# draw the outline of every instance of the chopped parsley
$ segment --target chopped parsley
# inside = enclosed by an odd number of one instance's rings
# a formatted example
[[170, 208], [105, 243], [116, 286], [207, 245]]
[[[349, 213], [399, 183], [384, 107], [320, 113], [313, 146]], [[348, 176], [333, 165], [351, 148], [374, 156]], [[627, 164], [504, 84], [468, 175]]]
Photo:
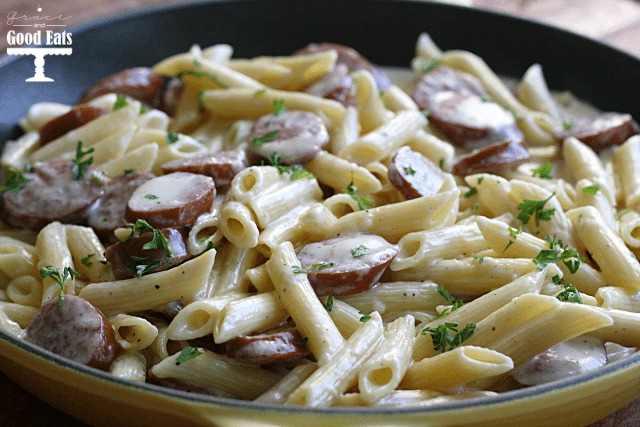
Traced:
[[150, 200], [154, 200], [159, 199], [159, 196], [158, 196], [154, 194], [147, 194], [143, 197]]
[[262, 95], [266, 93], [266, 89], [262, 88], [263, 89], [259, 89], [253, 94], [256, 96]]
[[123, 172], [126, 176], [127, 175], [131, 174], [135, 172], [135, 169], [133, 168], [126, 168], [126, 170], [125, 168]]
[[301, 166], [297, 165], [289, 166], [285, 166], [281, 165], [281, 157], [278, 153], [273, 153], [269, 154], [268, 159], [271, 165], [276, 167], [280, 175], [287, 173], [290, 177], [290, 181], [294, 181], [300, 179], [315, 179], [315, 175]]
[[358, 245], [350, 250], [351, 255], [355, 258], [359, 258], [370, 253], [371, 252], [370, 248], [369, 248], [364, 245]]
[[40, 269], [40, 276], [43, 280], [48, 277], [52, 279], [59, 285], [61, 289], [59, 298], [58, 303], [58, 307], [60, 307], [62, 303], [64, 298], [65, 286], [67, 280], [72, 279], [79, 276], [79, 273], [72, 268], [68, 266], [64, 268], [62, 273], [57, 269], [49, 265], [44, 267]]
[[549, 162], [547, 162], [532, 171], [532, 176], [534, 177], [538, 177], [542, 179], [550, 179], [554, 178], [550, 174], [553, 168], [553, 164]]
[[184, 78], [183, 77], [188, 75], [200, 78], [205, 77], [212, 81], [216, 85], [223, 89], [229, 88], [226, 84], [219, 80], [217, 76], [209, 72], [201, 70], [185, 70], [180, 72], [175, 76], [180, 79]]
[[124, 107], [128, 105], [128, 104], [127, 100], [125, 96], [121, 94], [117, 94], [116, 96], [116, 100], [112, 108], [113, 111], [117, 110]]
[[273, 114], [274, 116], [278, 116], [286, 112], [287, 110], [284, 104], [284, 100], [282, 99], [274, 99], [273, 104], [274, 110]]
[[448, 302], [451, 306], [442, 311], [438, 317], [439, 318], [443, 317], [451, 312], [455, 311], [459, 308], [465, 304], [462, 300], [456, 300], [449, 291], [446, 290], [443, 285], [438, 285], [437, 288], [438, 293]]
[[555, 264], [561, 262], [568, 268], [571, 273], [575, 274], [582, 262], [586, 262], [586, 260], [580, 256], [575, 248], [570, 248], [563, 244], [562, 241], [553, 236], [553, 237], [548, 236], [544, 239], [550, 243], [550, 249], [542, 249], [532, 260], [538, 268], [542, 269], [548, 264]]
[[327, 312], [331, 312], [333, 310], [334, 300], [333, 296], [331, 295], [330, 294], [327, 298], [325, 308]]
[[330, 262], [320, 262], [322, 263], [317, 263], [312, 265], [312, 266], [305, 270], [300, 267], [301, 266], [294, 266], [292, 267], [294, 275], [295, 274], [309, 274], [311, 271], [316, 270], [318, 271], [324, 269], [329, 268], [334, 266], [334, 263]]
[[197, 348], [192, 347], [190, 346], [186, 346], [181, 352], [176, 359], [176, 365], [179, 365], [184, 362], [194, 358], [203, 354], [204, 354], [203, 351], [202, 351]]
[[441, 157], [438, 162], [438, 166], [439, 166], [441, 170], [444, 170], [445, 162], [446, 161], [445, 157]]
[[92, 264], [91, 258], [95, 256], [95, 255], [96, 254], [92, 253], [85, 256], [85, 257], [81, 259], [81, 263], [87, 267], [90, 267]]
[[262, 146], [267, 143], [272, 142], [276, 139], [280, 132], [279, 130], [275, 130], [266, 133], [260, 136], [255, 136], [250, 142], [252, 146], [258, 148]]
[[164, 235], [161, 230], [153, 227], [147, 222], [144, 220], [139, 219], [134, 223], [130, 223], [126, 224], [133, 230], [127, 239], [131, 239], [137, 232], [141, 234], [147, 232], [152, 232], [153, 236], [151, 240], [142, 246], [142, 250], [162, 249], [166, 252], [167, 256], [171, 256], [172, 252], [167, 239]]
[[8, 167], [9, 177], [3, 186], [0, 187], [0, 192], [7, 191], [12, 191], [16, 192], [22, 189], [27, 183], [33, 180], [24, 176], [23, 172], [13, 167]]
[[573, 129], [574, 125], [570, 120], [564, 120], [562, 124], [563, 130], [568, 131], [572, 129]]
[[445, 322], [434, 328], [425, 327], [421, 332], [424, 335], [430, 333], [432, 340], [434, 350], [440, 351], [443, 353], [451, 350], [461, 345], [465, 341], [471, 337], [475, 331], [476, 327], [476, 323], [469, 323], [460, 331], [458, 331], [458, 324]]
[[205, 90], [202, 90], [197, 93], [196, 98], [199, 107], [199, 111], [202, 115], [206, 110], [204, 100]]
[[371, 319], [371, 317], [370, 315], [363, 311], [360, 311], [358, 312], [361, 316], [359, 320], [361, 322], [365, 322]]
[[369, 199], [363, 196], [357, 196], [358, 187], [354, 183], [353, 178], [353, 174], [351, 181], [347, 186], [346, 190], [344, 192], [350, 196], [357, 204], [360, 210], [365, 210], [373, 206], [373, 202]]
[[481, 264], [484, 262], [484, 257], [480, 256], [474, 256], [473, 259], [477, 261], [480, 265]]
[[509, 234], [512, 238], [514, 240], [510, 240], [503, 250], [504, 253], [509, 247], [515, 243], [515, 241], [520, 233], [522, 232], [522, 228], [520, 227], [516, 229], [509, 227], [508, 230]]
[[425, 59], [424, 61], [423, 59], [420, 69], [421, 74], [426, 74], [432, 71], [436, 68], [441, 65], [441, 60], [437, 59], [429, 60]]
[[521, 210], [520, 211], [517, 216], [524, 224], [527, 224], [532, 216], [534, 216], [536, 225], [537, 227], [541, 220], [549, 221], [555, 212], [555, 208], [544, 209], [545, 204], [553, 197], [555, 196], [555, 191], [546, 199], [538, 201], [525, 199], [516, 207]]
[[76, 148], [76, 157], [72, 161], [72, 173], [74, 180], [78, 181], [81, 180], [84, 176], [88, 167], [93, 163], [94, 157], [85, 158], [85, 156], [94, 152], [96, 150], [92, 147], [84, 151], [82, 148], [83, 142], [78, 140]]
[[565, 302], [571, 302], [581, 304], [583, 303], [580, 292], [575, 288], [575, 286], [569, 283], [566, 284], [562, 283], [562, 279], [558, 275], [554, 275], [552, 278], [553, 283], [563, 288], [563, 290], [555, 297], [559, 300]]
[[174, 143], [178, 141], [179, 139], [179, 134], [175, 132], [168, 132], [166, 138], [166, 143], [169, 145]]
[[596, 184], [582, 188], [582, 193], [583, 193], [590, 196], [595, 196], [600, 189], [600, 186]]
[[409, 165], [410, 166], [405, 166], [403, 169], [405, 173], [405, 174], [410, 175], [415, 175], [416, 171]]
[[465, 198], [469, 198], [477, 194], [478, 192], [477, 188], [475, 187], [471, 187], [464, 195]]
[[148, 273], [155, 268], [159, 267], [161, 265], [161, 261], [157, 260], [157, 261], [150, 262], [149, 257], [140, 257], [131, 255], [131, 259], [134, 261], [133, 270], [135, 274], [138, 278]]

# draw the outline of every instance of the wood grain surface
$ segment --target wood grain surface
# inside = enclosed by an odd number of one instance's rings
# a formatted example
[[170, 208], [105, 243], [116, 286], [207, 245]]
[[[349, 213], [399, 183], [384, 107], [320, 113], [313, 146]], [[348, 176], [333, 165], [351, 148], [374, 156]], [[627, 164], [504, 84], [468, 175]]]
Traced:
[[[566, 29], [604, 42], [640, 58], [640, 2], [633, 0], [514, 0], [461, 0], [461, 2], [474, 7], [497, 11], [545, 23]], [[149, 7], [179, 2], [175, 0], [55, 0], [30, 1], [18, 0], [1, 0], [0, 5], [0, 16], [5, 17], [14, 11], [21, 15], [33, 16], [37, 13], [36, 9], [40, 5], [48, 15], [70, 17], [65, 23], [71, 26], [98, 18]], [[32, 426], [61, 425], [69, 427], [80, 427], [86, 425], [71, 418], [65, 414], [43, 403], [20, 388], [4, 375], [0, 374], [0, 426], [8, 427], [17, 426], [25, 427]], [[590, 427], [633, 427], [640, 426], [640, 398], [615, 413], [595, 423]], [[6, 19], [0, 22], [0, 54], [6, 53]]]

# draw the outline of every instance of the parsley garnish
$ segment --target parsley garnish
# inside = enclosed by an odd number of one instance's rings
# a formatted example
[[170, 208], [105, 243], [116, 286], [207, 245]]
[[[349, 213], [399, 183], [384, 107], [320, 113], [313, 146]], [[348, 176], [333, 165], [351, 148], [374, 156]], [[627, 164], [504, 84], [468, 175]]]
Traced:
[[176, 359], [176, 365], [178, 365], [186, 361], [194, 358], [203, 354], [203, 352], [197, 348], [194, 348], [190, 346], [186, 346], [181, 352]]
[[459, 308], [465, 304], [462, 300], [456, 300], [449, 291], [446, 290], [443, 285], [438, 285], [437, 288], [438, 293], [448, 302], [451, 306], [442, 311], [438, 317], [439, 318], [443, 317], [451, 312], [455, 311]]
[[446, 160], [445, 157], [441, 157], [438, 162], [438, 164], [441, 170], [444, 170], [445, 160]]
[[166, 138], [166, 143], [170, 145], [178, 141], [179, 139], [179, 134], [175, 132], [168, 132]]
[[591, 196], [595, 196], [599, 190], [600, 188], [600, 186], [596, 184], [582, 188], [581, 192], [582, 191], [585, 194]]
[[90, 261], [91, 258], [95, 256], [95, 255], [95, 254], [93, 253], [89, 254], [81, 259], [81, 263], [86, 266], [89, 267], [92, 265], [92, 261]]
[[76, 157], [72, 161], [72, 172], [74, 179], [78, 181], [83, 178], [87, 168], [93, 163], [94, 157], [92, 156], [86, 159], [84, 159], [85, 156], [94, 152], [96, 150], [92, 147], [83, 152], [82, 148], [83, 142], [78, 140], [76, 148]]
[[186, 70], [178, 73], [175, 77], [182, 79], [186, 75], [190, 75], [196, 77], [205, 77], [209, 79], [221, 88], [224, 89], [228, 88], [228, 86], [219, 80], [214, 74], [201, 70]]
[[361, 322], [365, 322], [371, 319], [371, 317], [370, 315], [363, 311], [360, 311], [358, 312], [361, 316], [359, 320]]
[[478, 192], [477, 188], [475, 187], [471, 187], [464, 195], [465, 198], [469, 198], [477, 194]]
[[155, 268], [161, 266], [161, 261], [148, 262], [150, 261], [149, 257], [140, 257], [131, 255], [131, 257], [134, 262], [133, 270], [138, 278], [148, 273]]
[[152, 194], [147, 194], [143, 197], [150, 200], [154, 200], [159, 199], [159, 196]]
[[266, 93], [266, 89], [262, 88], [263, 89], [259, 89], [253, 94], [256, 96], [258, 96]]
[[563, 262], [570, 272], [574, 274], [579, 268], [581, 262], [586, 262], [586, 260], [580, 256], [575, 248], [569, 248], [554, 236], [554, 237], [547, 236], [545, 239], [550, 243], [550, 249], [542, 249], [532, 260], [538, 268], [543, 269], [547, 264], [554, 263]]
[[282, 114], [287, 111], [287, 110], [284, 104], [284, 100], [282, 99], [274, 99], [273, 104], [274, 110], [273, 114], [274, 116], [278, 116]]
[[474, 260], [478, 261], [479, 264], [482, 264], [484, 261], [484, 257], [480, 256], [473, 256]]
[[116, 96], [116, 100], [112, 108], [113, 111], [117, 110], [124, 107], [128, 105], [128, 104], [127, 100], [125, 96], [121, 94], [117, 94]]
[[254, 147], [258, 148], [265, 144], [273, 141], [276, 139], [280, 132], [279, 130], [275, 130], [266, 133], [261, 136], [257, 136], [252, 139], [250, 143]]
[[370, 248], [369, 248], [364, 245], [358, 245], [350, 250], [351, 255], [355, 258], [359, 258], [370, 253], [371, 252]]
[[298, 165], [289, 166], [285, 166], [281, 165], [281, 157], [278, 153], [273, 153], [269, 154], [268, 159], [271, 165], [277, 168], [279, 174], [287, 173], [290, 177], [290, 181], [294, 181], [301, 178], [308, 179], [315, 179], [315, 175], [309, 171]]
[[161, 231], [162, 230], [152, 227], [147, 221], [139, 219], [134, 223], [130, 223], [126, 224], [133, 230], [127, 239], [131, 239], [138, 231], [141, 234], [148, 231], [152, 232], [153, 236], [151, 240], [142, 246], [142, 250], [162, 249], [166, 252], [167, 256], [171, 256], [172, 252], [167, 239]]
[[550, 220], [555, 212], [555, 208], [543, 209], [545, 204], [553, 197], [555, 196], [555, 191], [546, 199], [539, 201], [525, 199], [516, 207], [521, 210], [517, 216], [524, 224], [528, 223], [532, 215], [534, 215], [536, 226], [538, 226], [540, 220]]
[[509, 240], [508, 244], [506, 246], [503, 250], [504, 253], [511, 245], [515, 243], [515, 241], [520, 233], [522, 232], [522, 228], [520, 227], [516, 229], [509, 227], [508, 230], [509, 234], [513, 239], [514, 240]]
[[204, 100], [205, 90], [202, 90], [198, 92], [196, 96], [197, 102], [199, 106], [199, 111], [201, 114], [205, 112], [206, 110], [204, 103]]
[[0, 188], [0, 192], [7, 191], [12, 191], [16, 192], [22, 189], [27, 183], [33, 180], [24, 176], [23, 172], [13, 167], [8, 167], [9, 177], [4, 185]]
[[567, 131], [571, 130], [574, 126], [573, 122], [569, 121], [570, 120], [566, 120], [562, 122], [563, 130]]
[[330, 294], [327, 298], [326, 304], [325, 308], [327, 312], [331, 312], [333, 310], [334, 300], [333, 296], [331, 295]]
[[124, 169], [123, 173], [126, 175], [128, 175], [135, 172], [135, 169], [133, 168], [128, 168]]
[[60, 307], [63, 301], [66, 281], [69, 279], [72, 279], [79, 276], [79, 273], [72, 268], [68, 266], [64, 268], [62, 273], [57, 269], [49, 265], [44, 267], [40, 269], [40, 276], [43, 280], [48, 277], [52, 279], [60, 286], [61, 290], [58, 303], [58, 307]]
[[441, 63], [440, 59], [426, 60], [426, 59], [422, 62], [420, 70], [422, 74], [426, 74], [438, 67]]
[[148, 110], [144, 103], [142, 103], [140, 104], [139, 115], [141, 115], [147, 112]]
[[546, 179], [552, 179], [552, 176], [550, 174], [553, 168], [553, 164], [549, 162], [547, 162], [532, 171], [532, 176], [534, 177], [538, 176], [539, 178]]
[[[445, 322], [434, 328], [424, 328], [421, 332], [424, 336], [428, 332], [431, 336], [434, 350], [438, 350], [443, 353], [451, 350], [461, 345], [461, 343], [465, 341], [471, 337], [475, 331], [476, 327], [476, 323], [469, 323], [460, 331], [458, 331], [458, 324]], [[455, 332], [455, 335], [451, 335], [450, 331]]]
[[580, 292], [573, 285], [569, 283], [566, 284], [562, 283], [562, 278], [555, 274], [552, 278], [553, 283], [563, 288], [563, 291], [559, 293], [556, 297], [559, 300], [565, 302], [571, 302], [581, 304], [583, 303]]
[[415, 175], [416, 171], [409, 165], [410, 166], [405, 166], [403, 169], [405, 173], [405, 174], [410, 175]]
[[373, 202], [369, 199], [363, 196], [359, 196], [355, 193], [357, 193], [358, 187], [354, 183], [352, 174], [352, 180], [347, 186], [345, 193], [349, 195], [355, 201], [356, 201], [360, 210], [365, 210], [368, 208], [373, 206]]
[[295, 274], [308, 274], [312, 271], [315, 270], [319, 270], [317, 271], [324, 269], [334, 266], [334, 263], [330, 262], [329, 263], [325, 262], [320, 262], [322, 263], [317, 263], [312, 265], [312, 266], [305, 270], [300, 267], [301, 266], [294, 266], [292, 267], [294, 275]]

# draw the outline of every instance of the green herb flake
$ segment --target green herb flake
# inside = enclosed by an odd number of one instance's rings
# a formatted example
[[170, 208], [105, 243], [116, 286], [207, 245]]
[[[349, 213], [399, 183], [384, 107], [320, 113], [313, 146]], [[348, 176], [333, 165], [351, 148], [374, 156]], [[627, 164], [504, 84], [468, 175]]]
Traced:
[[85, 156], [94, 152], [96, 150], [92, 147], [84, 151], [82, 148], [83, 142], [78, 140], [76, 147], [76, 155], [72, 162], [72, 175], [75, 181], [81, 181], [85, 174], [88, 167], [94, 163], [94, 157], [85, 158]]
[[128, 104], [127, 100], [125, 96], [121, 94], [117, 94], [116, 96], [116, 100], [112, 108], [113, 111], [115, 111], [128, 105]]
[[143, 196], [145, 197], [144, 198], [151, 200], [156, 200], [160, 197], [154, 194], [147, 194]]
[[49, 278], [53, 279], [61, 288], [60, 294], [57, 306], [60, 307], [63, 302], [64, 298], [65, 287], [67, 280], [72, 279], [79, 276], [79, 273], [72, 268], [68, 266], [64, 268], [62, 273], [57, 269], [52, 266], [48, 265], [40, 269], [39, 273], [42, 279]]
[[476, 323], [468, 323], [461, 331], [458, 331], [458, 324], [445, 322], [445, 323], [439, 325], [435, 328], [425, 328], [420, 332], [424, 335], [430, 333], [432, 340], [434, 350], [439, 351], [443, 353], [451, 350], [459, 346], [473, 335], [476, 329]]
[[416, 171], [409, 165], [410, 166], [405, 166], [403, 169], [405, 173], [405, 174], [410, 175], [415, 175]]
[[562, 124], [563, 130], [568, 131], [572, 130], [574, 126], [573, 122], [569, 120], [565, 120]]
[[205, 90], [202, 90], [197, 93], [196, 98], [199, 108], [199, 113], [201, 114], [205, 113], [206, 109], [204, 102], [204, 100]]
[[127, 175], [131, 174], [135, 172], [135, 169], [133, 168], [126, 168], [126, 170], [125, 168], [123, 172], [126, 176]]
[[277, 168], [279, 174], [289, 174], [290, 181], [294, 181], [300, 179], [316, 179], [315, 175], [301, 166], [297, 165], [289, 166], [285, 166], [281, 165], [281, 157], [278, 153], [273, 153], [269, 154], [268, 159], [271, 165]]
[[579, 268], [581, 263], [587, 261], [581, 257], [575, 248], [570, 248], [565, 245], [558, 239], [554, 235], [554, 237], [547, 236], [545, 239], [550, 245], [550, 249], [542, 249], [532, 260], [540, 270], [548, 264], [555, 264], [561, 262], [567, 267], [572, 274], [575, 274]]
[[186, 346], [181, 352], [176, 359], [176, 365], [180, 365], [182, 363], [199, 356], [203, 354], [204, 354], [204, 352], [197, 348], [192, 347], [190, 346]]
[[370, 315], [363, 311], [360, 311], [358, 312], [361, 316], [359, 320], [361, 322], [365, 322], [371, 319], [371, 317]]
[[144, 257], [130, 256], [133, 261], [132, 271], [134, 272], [136, 277], [139, 278], [146, 274], [150, 272], [161, 265], [161, 262], [159, 261], [150, 262], [149, 257]]
[[294, 274], [309, 274], [311, 271], [316, 270], [318, 271], [324, 269], [329, 268], [334, 266], [334, 263], [330, 262], [320, 262], [322, 263], [318, 263], [314, 264], [306, 270], [301, 268], [300, 266], [294, 266], [293, 265], [292, 270]]
[[438, 162], [438, 165], [441, 170], [444, 170], [445, 163], [446, 159], [445, 157], [441, 157]]
[[91, 258], [95, 256], [95, 254], [93, 253], [91, 253], [81, 259], [81, 263], [87, 267], [91, 267], [92, 263]]
[[464, 195], [465, 198], [469, 198], [477, 194], [478, 192], [477, 188], [475, 187], [471, 187]]
[[179, 140], [179, 134], [175, 132], [168, 132], [166, 136], [166, 143], [169, 145], [173, 144]]
[[445, 299], [450, 306], [441, 312], [438, 318], [441, 318], [463, 306], [464, 302], [460, 300], [455, 299], [450, 292], [445, 289], [443, 285], [438, 285], [437, 288], [438, 293]]
[[218, 86], [223, 89], [227, 89], [228, 85], [219, 80], [217, 76], [209, 72], [202, 70], [187, 70], [179, 72], [175, 77], [181, 79], [185, 76], [193, 76], [199, 78], [203, 77], [208, 79]]
[[553, 164], [549, 162], [547, 162], [532, 171], [532, 176], [534, 177], [538, 177], [542, 179], [552, 179], [551, 172], [553, 168]]
[[286, 112], [287, 110], [284, 104], [284, 100], [282, 99], [274, 99], [273, 103], [273, 107], [274, 109], [273, 114], [274, 116], [278, 116]]
[[331, 312], [333, 309], [334, 303], [334, 299], [332, 295], [329, 295], [327, 298], [325, 308], [327, 312]]
[[426, 59], [424, 60], [423, 60], [420, 67], [420, 71], [422, 74], [426, 74], [432, 71], [436, 68], [441, 65], [441, 60], [439, 59], [434, 59], [430, 60]]
[[259, 96], [264, 94], [266, 93], [266, 89], [262, 88], [264, 89], [258, 89], [254, 94], [255, 96]]
[[569, 283], [565, 284], [560, 276], [554, 275], [552, 278], [553, 283], [563, 288], [563, 290], [555, 297], [559, 300], [565, 302], [570, 302], [574, 303], [583, 304], [580, 292], [573, 285]]
[[344, 193], [348, 194], [357, 204], [360, 210], [366, 210], [373, 206], [373, 202], [366, 197], [357, 195], [358, 187], [354, 184], [353, 175], [352, 173], [352, 178], [350, 183], [348, 184], [346, 189]]
[[520, 227], [516, 229], [509, 227], [508, 230], [509, 234], [512, 238], [514, 240], [510, 240], [503, 250], [504, 253], [509, 247], [515, 243], [515, 241], [520, 233], [522, 232], [522, 228]]
[[12, 191], [16, 192], [22, 189], [27, 183], [33, 180], [24, 176], [23, 172], [13, 167], [9, 167], [8, 170], [9, 176], [7, 180], [4, 185], [0, 188], [0, 192], [8, 191]]
[[141, 115], [145, 114], [148, 110], [145, 104], [141, 102], [139, 110], [139, 115]]
[[359, 258], [370, 253], [371, 252], [370, 248], [369, 248], [364, 245], [358, 245], [350, 250], [350, 252], [353, 258]]
[[142, 234], [146, 232], [151, 232], [153, 236], [151, 240], [143, 245], [142, 248], [144, 250], [163, 249], [167, 256], [171, 256], [172, 252], [167, 239], [161, 230], [155, 228], [144, 220], [139, 219], [134, 223], [129, 223], [126, 225], [132, 229], [131, 234], [126, 238], [128, 240], [134, 237], [137, 233]]
[[479, 209], [479, 205], [476, 203], [475, 203], [471, 205], [469, 209], [472, 211], [474, 211], [478, 209]]
[[582, 193], [583, 193], [590, 196], [595, 196], [600, 189], [600, 186], [596, 184], [582, 188]]
[[252, 146], [258, 148], [262, 146], [267, 143], [272, 142], [276, 139], [280, 132], [279, 130], [275, 130], [266, 133], [260, 136], [255, 136], [250, 142]]
[[484, 257], [480, 256], [474, 256], [473, 258], [480, 264], [482, 264], [484, 261]]
[[542, 220], [549, 221], [555, 212], [555, 208], [544, 209], [545, 204], [553, 197], [556, 195], [554, 191], [548, 198], [540, 201], [524, 199], [517, 207], [520, 211], [517, 216], [524, 224], [527, 224], [532, 216], [534, 216], [536, 226], [539, 226], [539, 222]]

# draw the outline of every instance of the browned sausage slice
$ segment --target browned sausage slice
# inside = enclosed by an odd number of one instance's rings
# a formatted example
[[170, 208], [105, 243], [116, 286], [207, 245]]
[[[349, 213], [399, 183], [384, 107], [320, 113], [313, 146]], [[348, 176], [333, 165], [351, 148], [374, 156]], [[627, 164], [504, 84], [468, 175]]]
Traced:
[[334, 100], [345, 106], [355, 106], [355, 87], [352, 79], [349, 75], [349, 71], [345, 65], [341, 63], [337, 63], [323, 78], [307, 88], [304, 92], [317, 96]]
[[53, 299], [43, 304], [34, 318], [26, 329], [26, 340], [59, 355], [74, 361], [107, 371], [116, 355], [117, 345], [113, 328], [106, 317], [99, 310], [82, 298], [72, 295], [65, 295], [63, 301]]
[[245, 363], [261, 365], [269, 364], [288, 363], [294, 362], [308, 355], [309, 351], [306, 347], [300, 334], [295, 328], [288, 328], [284, 330], [273, 331], [262, 334], [238, 337], [226, 344], [226, 353], [229, 357]]
[[462, 95], [471, 95], [486, 96], [486, 91], [478, 79], [471, 74], [441, 65], [422, 76], [416, 83], [411, 93], [411, 97], [422, 110], [431, 111], [432, 97], [441, 92], [453, 92]]
[[640, 128], [630, 114], [624, 114], [610, 112], [603, 113], [594, 118], [584, 118], [576, 121], [569, 130], [557, 133], [556, 137], [561, 140], [569, 136], [577, 138], [597, 152], [601, 151], [609, 147], [619, 145], [623, 143], [632, 136], [640, 132]]
[[153, 233], [147, 232], [119, 242], [108, 247], [105, 252], [105, 257], [112, 266], [116, 279], [123, 279], [136, 277], [169, 269], [176, 266], [189, 259], [190, 255], [187, 248], [187, 233], [182, 229], [165, 228], [160, 231], [167, 240], [167, 246], [170, 251], [170, 255], [164, 248], [148, 249], [143, 247], [153, 241], [154, 237]]
[[131, 223], [138, 219], [143, 219], [155, 228], [179, 228], [193, 223], [198, 216], [210, 210], [216, 193], [215, 185], [212, 178], [203, 175], [184, 172], [176, 172], [160, 176], [147, 181], [135, 189], [127, 205], [125, 219]]
[[349, 233], [322, 241], [308, 244], [301, 249], [297, 255], [300, 262], [300, 269], [294, 272], [301, 274], [307, 274], [311, 284], [318, 296], [339, 295], [349, 295], [366, 291], [375, 285], [383, 273], [396, 256], [398, 248], [377, 235], [365, 233]]
[[166, 78], [164, 86], [153, 102], [151, 106], [165, 112], [170, 116], [174, 116], [176, 112], [179, 100], [184, 90], [184, 84], [182, 80], [178, 78]]
[[88, 225], [94, 229], [96, 233], [103, 242], [111, 243], [115, 243], [115, 237], [113, 233], [116, 228], [126, 226], [125, 213], [127, 204], [130, 198], [137, 187], [155, 177], [152, 173], [144, 171], [135, 171], [135, 172], [124, 174], [110, 181], [105, 187], [105, 192], [91, 208], [88, 212]]
[[297, 55], [304, 54], [309, 54], [331, 50], [335, 50], [338, 55], [337, 63], [344, 64], [350, 72], [363, 69], [369, 71], [374, 78], [378, 86], [379, 90], [383, 91], [387, 89], [391, 86], [391, 82], [387, 74], [379, 68], [374, 65], [357, 51], [350, 47], [335, 43], [313, 43], [293, 53]]
[[513, 167], [525, 162], [529, 159], [530, 154], [524, 143], [520, 142], [503, 141], [474, 151], [466, 155], [461, 157], [453, 167], [453, 174], [465, 176], [474, 173], [485, 172], [493, 172], [508, 167]]
[[278, 155], [282, 164], [291, 165], [309, 162], [318, 155], [321, 150], [329, 141], [329, 134], [321, 118], [310, 112], [295, 110], [283, 112], [277, 115], [271, 114], [263, 116], [257, 120], [252, 129], [250, 145], [251, 151], [261, 157], [267, 159], [274, 153]]
[[397, 150], [388, 165], [388, 176], [390, 181], [399, 192], [403, 195], [405, 199], [412, 199], [424, 196], [431, 196], [437, 193], [445, 179], [445, 174], [437, 165], [420, 153], [413, 150], [409, 146], [404, 146]]
[[200, 174], [212, 177], [217, 188], [224, 188], [230, 184], [235, 175], [249, 166], [249, 162], [245, 152], [240, 150], [231, 150], [192, 156], [182, 159], [173, 160], [163, 164], [162, 167], [163, 173], [167, 174], [180, 171]]
[[81, 180], [75, 180], [72, 173], [72, 161], [55, 160], [47, 162], [38, 162], [33, 165], [34, 172], [25, 173], [24, 176], [31, 181], [18, 191], [5, 191], [2, 195], [3, 200], [4, 220], [11, 225], [20, 228], [26, 228], [38, 230], [54, 220], [67, 223], [84, 223], [86, 211], [104, 192], [104, 182], [95, 178], [93, 174], [96, 169], [89, 167]]
[[86, 105], [79, 105], [73, 107], [70, 111], [49, 121], [42, 126], [39, 131], [39, 136], [40, 144], [43, 145], [61, 136], [74, 129], [78, 128], [87, 123], [99, 117], [108, 113], [107, 109]]

